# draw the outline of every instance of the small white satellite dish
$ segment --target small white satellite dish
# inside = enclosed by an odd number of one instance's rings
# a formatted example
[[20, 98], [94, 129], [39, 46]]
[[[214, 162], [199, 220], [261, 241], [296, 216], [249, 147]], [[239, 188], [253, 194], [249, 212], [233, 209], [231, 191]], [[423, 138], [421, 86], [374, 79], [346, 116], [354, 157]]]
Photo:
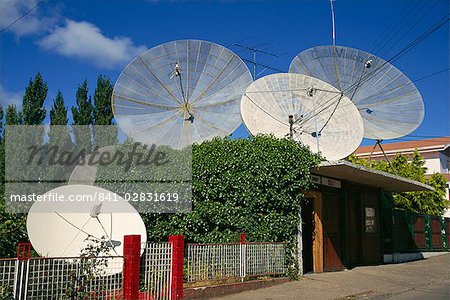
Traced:
[[304, 51], [297, 55], [291, 63], [289, 71], [293, 73], [305, 74], [319, 79], [332, 85], [347, 96], [357, 107], [364, 121], [364, 137], [379, 140], [399, 138], [412, 132], [422, 123], [424, 116], [424, 104], [420, 93], [409, 78], [391, 64], [376, 56], [360, 50], [347, 47], [335, 46], [318, 46]]
[[[123, 239], [125, 235], [141, 234], [141, 240], [144, 244], [147, 238], [145, 225], [139, 214], [134, 207], [119, 196], [107, 190], [98, 187], [86, 185], [67, 185], [47, 192], [43, 197], [44, 201], [38, 201], [33, 204], [28, 214], [27, 221], [27, 231], [31, 243], [38, 254], [47, 257], [78, 257], [87, 245], [87, 238], [101, 240], [106, 240], [106, 244], [110, 246], [109, 253], [104, 254], [108, 256], [123, 256]], [[119, 272], [120, 268], [115, 271]]]
[[246, 90], [241, 101], [241, 112], [244, 123], [249, 132], [254, 135], [261, 133], [267, 134], [272, 133], [278, 137], [291, 137], [295, 140], [309, 146], [313, 152], [320, 152], [328, 160], [336, 160], [344, 158], [352, 153], [360, 145], [363, 135], [363, 121], [358, 111], [351, 101], [338, 90], [329, 84], [315, 78], [305, 75], [289, 73], [281, 73], [266, 76], [254, 81]]
[[239, 107], [242, 94], [246, 88], [252, 81], [252, 77], [248, 68], [238, 56], [224, 47], [214, 43], [198, 40], [181, 40], [166, 43], [155, 47], [141, 54], [128, 64], [119, 77], [114, 87], [112, 99], [113, 112], [117, 123], [124, 133], [136, 141], [146, 144], [168, 145], [176, 149], [180, 149], [195, 142], [200, 142], [218, 136], [226, 136], [232, 133], [241, 123]]

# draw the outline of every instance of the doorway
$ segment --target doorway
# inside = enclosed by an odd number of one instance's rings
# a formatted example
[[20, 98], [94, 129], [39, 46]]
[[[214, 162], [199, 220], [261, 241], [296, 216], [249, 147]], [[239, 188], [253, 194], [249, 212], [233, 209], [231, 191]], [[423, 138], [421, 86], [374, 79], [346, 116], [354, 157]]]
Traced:
[[313, 233], [314, 229], [313, 218], [313, 203], [314, 199], [308, 198], [302, 203], [301, 211], [302, 225], [302, 243], [303, 273], [304, 274], [311, 272], [313, 272]]
[[322, 217], [323, 229], [323, 269], [325, 272], [330, 271], [340, 271], [344, 269], [342, 257], [343, 251], [342, 222], [342, 214], [341, 210], [342, 206], [342, 202], [341, 195], [337, 193], [323, 193]]

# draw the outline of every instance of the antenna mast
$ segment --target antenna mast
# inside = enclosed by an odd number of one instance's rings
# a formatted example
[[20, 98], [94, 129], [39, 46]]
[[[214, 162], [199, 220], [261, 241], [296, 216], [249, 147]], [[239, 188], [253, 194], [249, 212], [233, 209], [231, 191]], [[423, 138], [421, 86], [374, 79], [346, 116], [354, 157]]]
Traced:
[[276, 71], [280, 71], [280, 70], [261, 64], [257, 62], [257, 53], [261, 53], [275, 57], [279, 57], [277, 54], [259, 49], [255, 47], [247, 46], [236, 43], [233, 44], [233, 45], [253, 52], [253, 61], [246, 59], [242, 59], [245, 61], [249, 62], [253, 64], [253, 80], [256, 80], [257, 75], [257, 67], [258, 65], [263, 67], [266, 69], [271, 69]]
[[331, 11], [332, 23], [332, 45], [335, 46], [336, 46], [335, 39], [336, 41], [335, 24], [335, 17], [334, 8], [333, 4], [334, 0], [330, 0]]

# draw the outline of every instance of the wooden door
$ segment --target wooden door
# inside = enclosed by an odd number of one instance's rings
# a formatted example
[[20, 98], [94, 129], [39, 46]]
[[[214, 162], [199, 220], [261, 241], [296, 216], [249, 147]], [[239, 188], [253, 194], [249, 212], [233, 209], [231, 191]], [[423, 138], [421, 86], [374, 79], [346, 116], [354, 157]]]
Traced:
[[372, 264], [377, 264], [382, 262], [381, 244], [381, 240], [379, 218], [380, 198], [378, 190], [373, 190], [369, 188], [362, 190], [362, 198], [361, 202], [362, 206], [362, 216], [364, 219], [363, 226], [362, 231], [363, 229], [363, 262], [365, 265]]
[[323, 264], [324, 271], [339, 271], [344, 269], [342, 261], [342, 218], [341, 214], [342, 208], [342, 203], [340, 195], [324, 193], [323, 196], [322, 208], [323, 240], [323, 250], [324, 266]]
[[361, 203], [361, 194], [359, 190], [349, 192], [348, 197], [348, 259], [348, 267], [352, 267], [363, 264], [362, 243], [362, 235], [363, 223]]

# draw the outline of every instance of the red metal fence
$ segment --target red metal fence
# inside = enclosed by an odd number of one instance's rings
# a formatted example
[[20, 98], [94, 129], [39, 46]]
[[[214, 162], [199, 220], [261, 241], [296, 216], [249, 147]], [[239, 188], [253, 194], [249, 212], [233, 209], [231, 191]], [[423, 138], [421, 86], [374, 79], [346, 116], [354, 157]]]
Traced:
[[183, 279], [189, 282], [220, 279], [233, 277], [241, 279], [252, 276], [285, 274], [285, 243], [247, 243], [243, 234], [240, 243], [224, 244], [190, 244], [184, 245], [184, 236], [169, 236], [169, 242], [140, 244], [140, 236], [124, 236], [124, 256], [92, 257], [45, 257], [29, 258], [30, 244], [20, 244], [17, 259], [0, 259], [0, 295], [6, 295], [7, 299], [80, 299], [143, 299], [147, 300], [172, 299], [183, 299]]

